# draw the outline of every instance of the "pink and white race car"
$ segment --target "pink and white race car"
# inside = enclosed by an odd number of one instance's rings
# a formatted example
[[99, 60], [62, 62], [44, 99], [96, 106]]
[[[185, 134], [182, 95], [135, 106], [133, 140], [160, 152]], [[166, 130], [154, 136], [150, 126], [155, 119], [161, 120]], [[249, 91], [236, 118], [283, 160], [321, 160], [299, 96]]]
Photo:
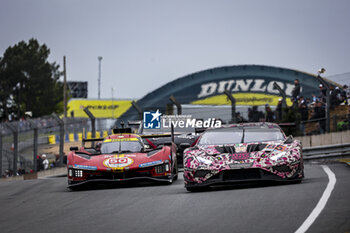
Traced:
[[194, 147], [188, 148], [184, 151], [184, 178], [185, 186], [188, 191], [194, 191], [202, 189], [215, 184], [220, 184], [251, 181], [267, 180], [300, 182], [304, 176], [303, 168], [302, 147], [300, 141], [294, 140], [292, 136], [286, 137], [283, 131], [277, 124], [271, 123], [244, 123], [225, 126], [218, 128], [207, 129], [200, 137], [197, 141]]

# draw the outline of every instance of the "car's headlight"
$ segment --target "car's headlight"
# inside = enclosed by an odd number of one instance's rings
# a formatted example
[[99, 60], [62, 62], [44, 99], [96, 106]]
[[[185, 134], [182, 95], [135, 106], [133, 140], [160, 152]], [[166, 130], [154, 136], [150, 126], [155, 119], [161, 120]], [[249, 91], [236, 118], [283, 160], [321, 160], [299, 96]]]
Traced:
[[283, 157], [284, 157], [288, 156], [288, 152], [282, 152], [280, 153], [279, 153], [270, 157], [270, 159], [276, 161]]
[[197, 157], [197, 160], [201, 163], [205, 163], [203, 164], [209, 165], [213, 162], [212, 161], [201, 157]]

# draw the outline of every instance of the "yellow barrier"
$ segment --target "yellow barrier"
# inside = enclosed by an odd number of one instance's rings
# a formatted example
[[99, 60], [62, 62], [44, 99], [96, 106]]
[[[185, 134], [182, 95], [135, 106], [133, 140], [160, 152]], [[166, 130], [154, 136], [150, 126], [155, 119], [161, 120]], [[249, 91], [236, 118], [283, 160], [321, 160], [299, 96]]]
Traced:
[[[65, 142], [81, 142], [83, 138], [83, 133], [81, 133], [73, 134], [75, 133], [65, 134]], [[49, 135], [48, 138], [49, 144], [55, 144], [59, 143], [59, 136], [57, 135]], [[108, 131], [102, 131], [104, 132], [96, 131], [96, 138], [104, 137], [102, 138], [104, 138], [108, 136]], [[91, 139], [92, 137], [92, 132], [86, 132], [86, 137], [87, 139]]]

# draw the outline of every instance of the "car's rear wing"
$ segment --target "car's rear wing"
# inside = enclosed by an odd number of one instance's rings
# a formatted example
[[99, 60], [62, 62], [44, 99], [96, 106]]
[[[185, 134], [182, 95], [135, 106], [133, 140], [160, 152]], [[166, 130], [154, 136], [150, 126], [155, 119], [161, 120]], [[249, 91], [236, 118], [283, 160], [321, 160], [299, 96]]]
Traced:
[[294, 127], [297, 125], [294, 123], [279, 123], [277, 124], [281, 127]]
[[204, 132], [207, 128], [202, 127], [200, 128], [195, 128], [195, 132], [196, 134], [200, 134]]
[[83, 138], [82, 141], [82, 146], [85, 147], [85, 143], [88, 142], [93, 142], [102, 141], [105, 139], [103, 138], [94, 138], [86, 139], [88, 138]]
[[114, 128], [113, 130], [112, 128], [112, 133], [115, 134], [122, 134], [124, 133], [129, 134], [133, 133], [132, 130], [132, 128]]
[[[156, 134], [142, 135], [138, 135], [142, 138], [158, 138], [167, 137], [171, 137], [171, 140], [173, 144], [174, 142], [174, 135], [175, 137], [174, 128], [172, 124], [171, 127], [171, 131], [170, 133]], [[177, 135], [179, 135], [178, 132]]]
[[[166, 143], [163, 145], [165, 145], [169, 144], [172, 152], [170, 153], [172, 154], [174, 149], [176, 151], [174, 132], [174, 127], [172, 123], [171, 126], [171, 133], [163, 134], [159, 134], [143, 135], [138, 135], [142, 138], [145, 138], [147, 141], [147, 138], [158, 138], [167, 137], [171, 137], [171, 141], [170, 143]], [[170, 156], [171, 162], [172, 164], [173, 162], [173, 156]], [[149, 139], [148, 142], [150, 143]]]
[[83, 129], [82, 145], [82, 147], [85, 147], [85, 143], [88, 142], [92, 142], [92, 146], [93, 148], [93, 143], [97, 141], [102, 141], [105, 139], [103, 138], [84, 138], [85, 133], [85, 129]]
[[143, 122], [141, 121], [130, 121], [129, 119], [128, 124], [130, 126], [139, 127], [139, 125]]

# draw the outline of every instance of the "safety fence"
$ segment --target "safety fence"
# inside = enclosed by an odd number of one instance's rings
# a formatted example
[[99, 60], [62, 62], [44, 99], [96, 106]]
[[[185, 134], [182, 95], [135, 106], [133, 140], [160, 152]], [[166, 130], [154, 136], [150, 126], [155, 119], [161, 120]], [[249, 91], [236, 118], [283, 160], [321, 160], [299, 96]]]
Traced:
[[[88, 132], [76, 133], [68, 133], [64, 135], [64, 141], [67, 142], [81, 142], [83, 138], [88, 139], [94, 138], [92, 136], [93, 132], [89, 131]], [[51, 144], [56, 144], [60, 142], [60, 135], [54, 134], [50, 134], [52, 135], [48, 135], [48, 143]], [[96, 131], [95, 134], [95, 138], [106, 137], [112, 133], [111, 129], [103, 131]]]
[[[33, 119], [23, 119], [19, 121], [0, 123], [0, 177], [6, 177], [14, 175], [20, 175], [33, 172], [38, 171], [43, 169], [42, 162], [42, 156], [44, 153], [49, 161], [49, 168], [63, 166], [65, 157], [63, 156], [68, 152], [69, 148], [65, 147], [65, 143], [70, 142], [77, 142], [81, 141], [84, 132], [86, 138], [105, 136], [109, 134], [111, 129], [114, 125], [115, 119], [94, 119], [94, 126], [91, 118], [70, 118], [62, 119], [55, 115], [51, 115]], [[95, 130], [95, 135], [92, 134]], [[64, 140], [59, 139], [64, 138]]]

